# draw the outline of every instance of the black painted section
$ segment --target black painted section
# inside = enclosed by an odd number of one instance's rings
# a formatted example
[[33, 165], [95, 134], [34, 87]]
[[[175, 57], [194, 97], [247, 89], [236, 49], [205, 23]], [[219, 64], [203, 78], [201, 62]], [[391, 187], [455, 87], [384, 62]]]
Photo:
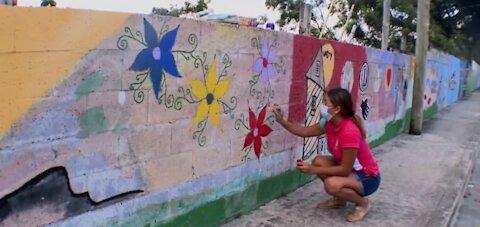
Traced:
[[[55, 207], [55, 212], [61, 213], [65, 213], [64, 218], [74, 216], [89, 211], [101, 208], [134, 197], [135, 194], [129, 193], [118, 196], [100, 203], [96, 203], [91, 200], [87, 193], [79, 194], [74, 194], [71, 190], [69, 186], [66, 170], [62, 167], [57, 167], [49, 170], [32, 179], [19, 189], [12, 193], [6, 196], [0, 200], [0, 227], [3, 220], [13, 217], [16, 219], [22, 219], [23, 212], [35, 207]], [[37, 223], [41, 225], [49, 223]]]

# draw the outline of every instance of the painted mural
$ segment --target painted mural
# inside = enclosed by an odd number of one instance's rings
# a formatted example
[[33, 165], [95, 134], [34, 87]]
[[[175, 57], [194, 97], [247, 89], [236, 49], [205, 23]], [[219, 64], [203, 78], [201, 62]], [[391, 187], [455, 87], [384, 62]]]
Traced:
[[[163, 222], [217, 198], [248, 190], [252, 185], [270, 177], [283, 174], [294, 169], [294, 159], [310, 160], [317, 154], [328, 154], [324, 137], [300, 139], [294, 137], [276, 124], [268, 106], [276, 102], [284, 109], [290, 121], [307, 126], [318, 123], [320, 106], [325, 90], [336, 87], [342, 87], [351, 91], [357, 114], [366, 121], [369, 141], [382, 141], [406, 128], [411, 106], [415, 61], [411, 56], [332, 41], [271, 31], [167, 17], [74, 10], [13, 8], [0, 8], [0, 19], [23, 18], [13, 25], [6, 25], [0, 36], [2, 71], [0, 122], [0, 204], [9, 209], [0, 210], [0, 223], [28, 225], [31, 216], [42, 216], [36, 224], [83, 225], [145, 225], [153, 220]], [[462, 93], [462, 83], [467, 92], [480, 86], [480, 71], [477, 63], [467, 64], [452, 56], [433, 51], [428, 55], [424, 101], [425, 109], [446, 107], [454, 103]], [[61, 207], [50, 201], [41, 206], [31, 205], [16, 210], [11, 200], [40, 182], [37, 178], [59, 169], [64, 170], [69, 196]], [[46, 34], [43, 40], [28, 39], [28, 34]], [[80, 196], [86, 196], [82, 204], [72, 205]], [[252, 207], [265, 201], [259, 195]], [[186, 206], [182, 199], [188, 200], [190, 205]], [[231, 215], [236, 208], [232, 204]]]
[[480, 66], [479, 64], [475, 62], [471, 62], [470, 66], [468, 67], [466, 71], [465, 88], [467, 94], [469, 94], [480, 87]]
[[431, 50], [427, 56], [427, 63], [424, 87], [424, 108], [427, 112], [433, 108], [438, 109], [442, 109], [455, 103], [459, 98], [464, 96], [464, 90], [466, 89], [468, 80], [467, 76], [467, 67], [466, 63], [455, 57], [439, 51]]
[[386, 133], [388, 123], [406, 118], [407, 110], [411, 109], [411, 97], [413, 89], [413, 73], [411, 69], [411, 57], [406, 55], [395, 53], [381, 51], [373, 49], [366, 49], [367, 55], [367, 60], [363, 65], [358, 77], [361, 82], [359, 85], [360, 93], [360, 97], [357, 101], [357, 114], [361, 115], [365, 121], [368, 133], [367, 138], [370, 141], [378, 139]]

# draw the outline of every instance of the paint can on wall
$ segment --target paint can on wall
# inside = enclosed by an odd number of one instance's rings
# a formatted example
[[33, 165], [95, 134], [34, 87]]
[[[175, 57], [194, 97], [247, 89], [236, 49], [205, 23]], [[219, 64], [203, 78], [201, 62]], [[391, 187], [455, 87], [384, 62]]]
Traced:
[[267, 23], [266, 25], [266, 29], [276, 30], [275, 29], [275, 24], [270, 22], [271, 23]]

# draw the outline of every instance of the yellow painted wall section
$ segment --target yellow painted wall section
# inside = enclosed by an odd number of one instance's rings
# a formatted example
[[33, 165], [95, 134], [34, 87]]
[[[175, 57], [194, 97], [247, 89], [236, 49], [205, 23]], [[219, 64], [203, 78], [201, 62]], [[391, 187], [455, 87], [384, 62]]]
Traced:
[[0, 138], [4, 135], [16, 121], [20, 118], [36, 103], [56, 85], [66, 77], [79, 60], [91, 50], [96, 48], [100, 43], [123, 25], [128, 18], [130, 14], [79, 10], [48, 8], [33, 8], [5, 7], [1, 6], [0, 12]]

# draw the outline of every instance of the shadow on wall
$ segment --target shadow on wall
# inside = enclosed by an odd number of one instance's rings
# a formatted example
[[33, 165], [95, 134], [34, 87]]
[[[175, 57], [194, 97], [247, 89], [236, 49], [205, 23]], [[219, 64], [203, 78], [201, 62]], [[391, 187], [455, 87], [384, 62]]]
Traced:
[[[89, 211], [105, 207], [123, 200], [133, 198], [138, 191], [122, 194], [115, 197], [99, 203], [95, 203], [89, 198], [88, 193], [74, 194], [69, 186], [66, 169], [62, 167], [56, 167], [46, 171], [29, 181], [23, 186], [0, 200], [0, 226], [35, 226], [48, 224], [52, 222]], [[30, 215], [13, 215], [19, 213], [27, 213]], [[45, 215], [45, 211], [50, 211], [49, 215]]]

